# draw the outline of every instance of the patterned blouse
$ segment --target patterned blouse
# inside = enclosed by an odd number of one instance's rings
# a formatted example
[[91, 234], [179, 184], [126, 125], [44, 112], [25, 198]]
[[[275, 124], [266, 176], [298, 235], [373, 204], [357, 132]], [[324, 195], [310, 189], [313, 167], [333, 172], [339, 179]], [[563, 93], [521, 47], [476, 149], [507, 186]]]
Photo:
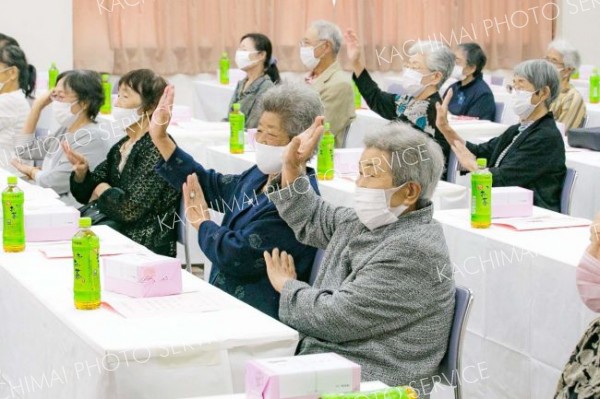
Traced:
[[122, 172], [118, 169], [121, 159], [121, 148], [130, 138], [126, 136], [111, 148], [105, 161], [99, 164], [92, 172], [88, 172], [83, 182], [77, 183], [72, 172], [70, 182], [71, 192], [78, 202], [87, 204], [95, 188], [101, 183], [108, 183], [111, 187], [98, 198], [97, 203], [100, 211], [121, 225], [120, 232], [158, 254], [176, 257], [177, 232], [175, 222], [179, 220], [176, 214], [180, 201], [180, 191], [173, 188], [155, 172], [154, 167], [162, 157], [147, 133], [133, 145]]
[[556, 120], [564, 124], [567, 131], [570, 129], [582, 127], [586, 114], [586, 105], [580, 93], [573, 85], [569, 85], [568, 89], [560, 92], [554, 102], [551, 104], [550, 109], [554, 115]]

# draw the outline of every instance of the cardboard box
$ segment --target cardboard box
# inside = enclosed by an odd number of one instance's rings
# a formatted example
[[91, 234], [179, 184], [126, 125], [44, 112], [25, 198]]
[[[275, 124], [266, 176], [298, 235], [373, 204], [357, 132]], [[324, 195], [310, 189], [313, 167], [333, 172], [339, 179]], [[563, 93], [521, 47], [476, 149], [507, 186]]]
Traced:
[[312, 355], [254, 360], [247, 362], [246, 367], [246, 394], [248, 399], [318, 399], [322, 393], [340, 393], [360, 390], [361, 374], [360, 366], [334, 353], [325, 353]]
[[519, 187], [492, 187], [492, 218], [525, 217], [533, 215], [533, 191]]
[[148, 254], [126, 254], [105, 258], [103, 265], [104, 289], [110, 291], [134, 297], [154, 297], [180, 294], [182, 290], [182, 272], [180, 260], [150, 253]]
[[74, 208], [66, 206], [54, 206], [47, 207], [24, 209], [25, 227], [26, 242], [53, 241], [59, 241], [70, 240], [77, 233], [80, 214], [78, 210]]

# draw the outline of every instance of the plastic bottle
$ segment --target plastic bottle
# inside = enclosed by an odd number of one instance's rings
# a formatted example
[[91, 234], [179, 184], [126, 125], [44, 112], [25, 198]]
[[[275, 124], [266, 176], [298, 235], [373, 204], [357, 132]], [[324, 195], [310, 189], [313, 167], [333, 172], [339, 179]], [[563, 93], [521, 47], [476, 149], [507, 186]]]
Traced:
[[589, 79], [589, 102], [595, 104], [600, 102], [600, 76], [598, 68], [594, 68], [592, 73]]
[[17, 187], [18, 180], [16, 176], [8, 176], [8, 187], [2, 193], [3, 223], [3, 247], [5, 252], [21, 252], [25, 250], [24, 210], [23, 208], [24, 202], [24, 192]]
[[475, 228], [489, 228], [491, 224], [492, 208], [492, 174], [487, 167], [487, 160], [483, 158], [477, 159], [478, 170], [471, 174], [471, 186], [472, 190], [471, 211], [471, 226]]
[[104, 95], [104, 102], [99, 111], [103, 114], [110, 114], [112, 110], [112, 86], [109, 80], [110, 75], [106, 73], [102, 73], [102, 84]]
[[74, 268], [74, 301], [76, 309], [85, 310], [99, 309], [101, 301], [101, 293], [99, 263], [99, 238], [91, 229], [91, 218], [85, 217], [79, 220], [80, 231], [72, 238], [72, 244]]
[[48, 71], [48, 89], [50, 90], [56, 87], [58, 75], [59, 75], [59, 71], [57, 67], [55, 62], [52, 62], [51, 65], [50, 69]]
[[324, 133], [319, 144], [317, 159], [317, 176], [319, 180], [332, 180], [334, 177], [334, 158], [335, 138], [330, 129], [330, 122], [324, 122]]
[[362, 97], [360, 92], [356, 84], [353, 81], [354, 97], [354, 101], [355, 109], [360, 109], [362, 106]]
[[230, 153], [235, 154], [244, 154], [245, 130], [245, 116], [240, 110], [240, 103], [233, 103], [233, 111], [229, 114], [230, 132]]
[[229, 60], [227, 52], [223, 52], [219, 63], [219, 79], [220, 83], [224, 85], [228, 85], [229, 83], [229, 78], [230, 60]]
[[322, 394], [319, 399], [418, 399], [418, 395], [414, 389], [408, 386], [403, 386], [399, 387], [393, 387], [380, 390], [363, 392], [356, 392], [332, 394]]

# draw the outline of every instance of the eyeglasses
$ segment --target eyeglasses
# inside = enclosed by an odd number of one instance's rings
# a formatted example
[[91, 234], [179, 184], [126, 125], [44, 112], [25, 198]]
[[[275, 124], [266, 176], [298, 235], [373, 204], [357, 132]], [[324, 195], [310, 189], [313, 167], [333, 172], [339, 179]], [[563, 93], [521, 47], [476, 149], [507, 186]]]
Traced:
[[521, 89], [516, 88], [513, 84], [506, 84], [505, 87], [506, 91], [510, 94], [511, 94], [514, 92], [529, 92], [534, 94], [538, 92], [538, 90], [531, 91], [527, 90]]
[[317, 42], [319, 43], [314, 45], [303, 40], [298, 43], [299, 47], [312, 47], [315, 49], [325, 43], [325, 40], [320, 40]]

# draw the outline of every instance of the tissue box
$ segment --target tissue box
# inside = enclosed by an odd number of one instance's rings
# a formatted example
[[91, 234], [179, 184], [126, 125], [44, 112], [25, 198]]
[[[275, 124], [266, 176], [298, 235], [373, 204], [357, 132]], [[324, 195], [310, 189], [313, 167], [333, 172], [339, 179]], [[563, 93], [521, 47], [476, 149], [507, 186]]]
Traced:
[[182, 290], [182, 271], [180, 261], [177, 259], [150, 253], [151, 254], [126, 254], [105, 258], [103, 266], [104, 283], [103, 288], [110, 291], [134, 297], [154, 297], [180, 294]]
[[78, 230], [78, 225], [80, 214], [78, 210], [74, 208], [65, 206], [51, 206], [49, 207], [43, 207], [35, 209], [24, 209], [25, 227], [25, 234], [27, 242], [52, 241], [56, 241], [71, 240]]
[[492, 218], [520, 217], [531, 216], [533, 212], [533, 191], [519, 187], [492, 187]]
[[334, 353], [319, 354], [257, 360], [253, 360], [246, 363], [246, 394], [248, 399], [318, 399], [322, 393], [340, 393], [360, 390], [361, 372], [360, 366]]

